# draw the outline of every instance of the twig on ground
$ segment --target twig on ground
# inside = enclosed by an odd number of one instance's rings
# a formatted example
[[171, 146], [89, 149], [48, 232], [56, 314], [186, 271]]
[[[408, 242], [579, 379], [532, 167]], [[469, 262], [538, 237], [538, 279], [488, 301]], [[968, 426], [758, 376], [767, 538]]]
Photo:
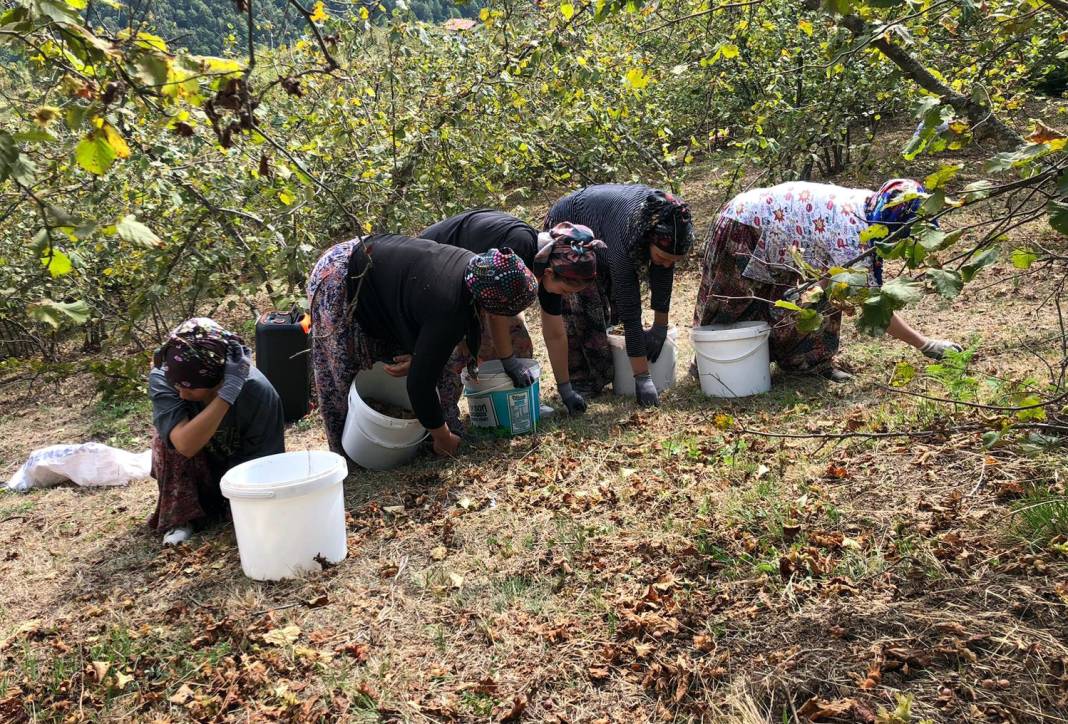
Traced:
[[882, 384], [876, 385], [885, 390], [897, 393], [943, 403], [958, 405], [979, 409], [1008, 412], [1023, 411], [1035, 409], [1058, 403], [1068, 398], [1068, 390], [1053, 398], [1030, 405], [1020, 406], [1004, 406], [992, 405], [932, 396]]
[[255, 617], [261, 616], [272, 612], [294, 608], [304, 605], [301, 601], [287, 604], [258, 611], [252, 614]]

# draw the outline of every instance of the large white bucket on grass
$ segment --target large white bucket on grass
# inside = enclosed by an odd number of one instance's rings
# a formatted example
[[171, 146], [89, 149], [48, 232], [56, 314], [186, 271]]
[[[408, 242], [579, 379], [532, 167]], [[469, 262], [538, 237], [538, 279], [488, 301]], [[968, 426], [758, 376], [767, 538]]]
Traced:
[[[649, 368], [653, 383], [658, 393], [662, 393], [675, 384], [678, 332], [676, 326], [670, 326], [667, 337], [660, 355], [655, 363], [650, 363]], [[614, 375], [613, 390], [614, 394], [624, 396], [635, 396], [634, 374], [626, 350], [624, 335], [608, 334], [608, 341], [612, 352], [614, 367]]]
[[220, 487], [223, 495], [229, 499], [242, 568], [247, 577], [257, 580], [276, 580], [293, 577], [305, 572], [321, 570], [320, 559], [335, 564], [347, 556], [343, 483], [347, 473], [347, 464], [342, 456], [326, 451], [305, 451], [276, 454], [249, 461], [232, 468], [223, 476]]
[[348, 401], [348, 411], [342, 437], [342, 446], [348, 456], [362, 467], [373, 470], [391, 469], [411, 461], [417, 453], [420, 443], [428, 434], [417, 419], [402, 419], [390, 417], [371, 408], [365, 400], [373, 399], [386, 404], [410, 410], [411, 406], [407, 390], [407, 378], [390, 376], [379, 362], [372, 369], [359, 372], [351, 386]]
[[746, 321], [730, 325], [710, 325], [693, 328], [692, 334], [701, 388], [706, 395], [717, 397], [742, 397], [767, 392], [771, 388], [769, 346], [770, 327], [763, 321]]

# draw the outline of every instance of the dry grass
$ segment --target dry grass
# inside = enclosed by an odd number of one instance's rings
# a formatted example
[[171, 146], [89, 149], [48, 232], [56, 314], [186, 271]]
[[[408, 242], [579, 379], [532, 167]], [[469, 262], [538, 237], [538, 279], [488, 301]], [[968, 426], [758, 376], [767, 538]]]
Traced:
[[[1031, 487], [1063, 491], [1063, 456], [981, 450], [977, 431], [947, 433], [922, 439], [788, 439], [738, 435], [724, 414], [751, 429], [798, 432], [897, 429], [975, 421], [977, 416], [948, 417], [944, 406], [896, 395], [882, 388], [896, 362], [917, 357], [891, 341], [860, 339], [847, 330], [843, 359], [857, 371], [856, 381], [837, 387], [812, 378], [777, 377], [771, 394], [743, 401], [709, 401], [685, 378], [656, 410], [637, 411], [628, 401], [601, 397], [584, 418], [549, 424], [538, 437], [479, 443], [448, 464], [424, 458], [402, 471], [354, 474], [346, 484], [350, 556], [340, 565], [301, 580], [265, 585], [242, 577], [231, 529], [210, 530], [179, 550], [163, 550], [141, 524], [154, 503], [155, 484], [146, 480], [121, 489], [81, 490], [66, 487], [0, 498], [0, 720], [53, 719], [500, 720], [512, 715], [534, 721], [782, 721], [822, 715], [844, 721], [871, 721], [898, 706], [897, 693], [911, 694], [911, 717], [943, 721], [1065, 721], [1068, 717], [1067, 561], [1056, 545], [1031, 546], [1012, 535], [1011, 502]], [[909, 316], [923, 329], [982, 342], [975, 367], [1008, 380], [1045, 373], [1024, 346], [1053, 357], [1054, 313], [1036, 305], [1046, 291], [1000, 267], [986, 277], [1001, 280], [949, 303], [928, 298]], [[144, 408], [127, 417], [86, 405], [82, 379], [28, 397], [9, 386], [0, 421], [0, 461], [7, 474], [33, 446], [97, 436], [135, 447], [148, 441]], [[687, 327], [697, 280], [692, 268], [679, 276], [673, 320]], [[314, 419], [287, 431], [288, 449], [323, 447], [322, 432]], [[691, 188], [698, 222], [711, 220], [718, 194], [706, 177]], [[679, 372], [690, 357], [684, 339]]]

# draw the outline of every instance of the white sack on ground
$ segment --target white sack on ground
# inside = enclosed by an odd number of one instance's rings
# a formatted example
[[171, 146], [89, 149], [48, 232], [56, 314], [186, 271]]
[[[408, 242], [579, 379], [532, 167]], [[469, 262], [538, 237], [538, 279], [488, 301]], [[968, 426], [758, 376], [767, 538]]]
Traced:
[[135, 453], [93, 442], [91, 443], [54, 445], [35, 450], [7, 483], [7, 489], [24, 492], [32, 488], [48, 487], [69, 480], [80, 486], [113, 486], [124, 485], [133, 480], [149, 477], [151, 464], [151, 450]]

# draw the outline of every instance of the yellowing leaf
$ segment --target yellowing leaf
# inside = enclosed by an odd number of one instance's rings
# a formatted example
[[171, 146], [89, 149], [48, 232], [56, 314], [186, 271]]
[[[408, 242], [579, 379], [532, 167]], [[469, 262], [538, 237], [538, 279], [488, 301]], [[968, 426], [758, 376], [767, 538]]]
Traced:
[[561, 13], [566, 20], [570, 20], [574, 16], [575, 10], [574, 5], [570, 3], [564, 3], [560, 5], [560, 9]]
[[490, 10], [487, 8], [482, 8], [479, 13], [479, 17], [482, 22], [488, 22], [491, 16]]
[[281, 628], [272, 630], [263, 635], [263, 640], [267, 643], [278, 646], [283, 646], [291, 644], [300, 636], [301, 630], [298, 626], [292, 624]]
[[369, 18], [369, 10], [365, 7], [361, 7], [359, 13], [361, 20], [367, 21]]
[[93, 131], [80, 141], [75, 150], [75, 159], [79, 166], [90, 173], [97, 175], [102, 175], [107, 172], [117, 156], [116, 152], [107, 141], [103, 132]]
[[129, 158], [130, 154], [130, 150], [125, 140], [111, 124], [105, 122], [102, 127], [105, 139], [109, 146], [114, 150], [117, 157], [121, 159]]
[[289, 206], [295, 202], [296, 198], [288, 189], [284, 189], [278, 193], [278, 198], [284, 205]]
[[311, 20], [315, 22], [324, 22], [329, 16], [325, 9], [324, 3], [320, 0], [318, 0], [314, 5], [311, 14]]
[[626, 72], [624, 79], [625, 85], [635, 90], [640, 90], [646, 87], [650, 81], [650, 77], [642, 70], [638, 68], [634, 68]]
[[728, 43], [720, 46], [718, 51], [724, 58], [731, 59], [739, 56], [739, 50], [737, 46], [733, 44]]
[[134, 215], [130, 214], [122, 218], [115, 227], [118, 234], [125, 241], [147, 247], [157, 247], [162, 243], [160, 238], [148, 227], [142, 223], [138, 221]]
[[71, 259], [63, 252], [57, 249], [53, 248], [50, 254], [43, 255], [42, 259], [42, 263], [48, 270], [51, 276], [55, 278], [69, 273], [73, 270]]
[[812, 23], [806, 20], [800, 20], [798, 23], [798, 28], [803, 32], [810, 37], [813, 35], [814, 29]]

